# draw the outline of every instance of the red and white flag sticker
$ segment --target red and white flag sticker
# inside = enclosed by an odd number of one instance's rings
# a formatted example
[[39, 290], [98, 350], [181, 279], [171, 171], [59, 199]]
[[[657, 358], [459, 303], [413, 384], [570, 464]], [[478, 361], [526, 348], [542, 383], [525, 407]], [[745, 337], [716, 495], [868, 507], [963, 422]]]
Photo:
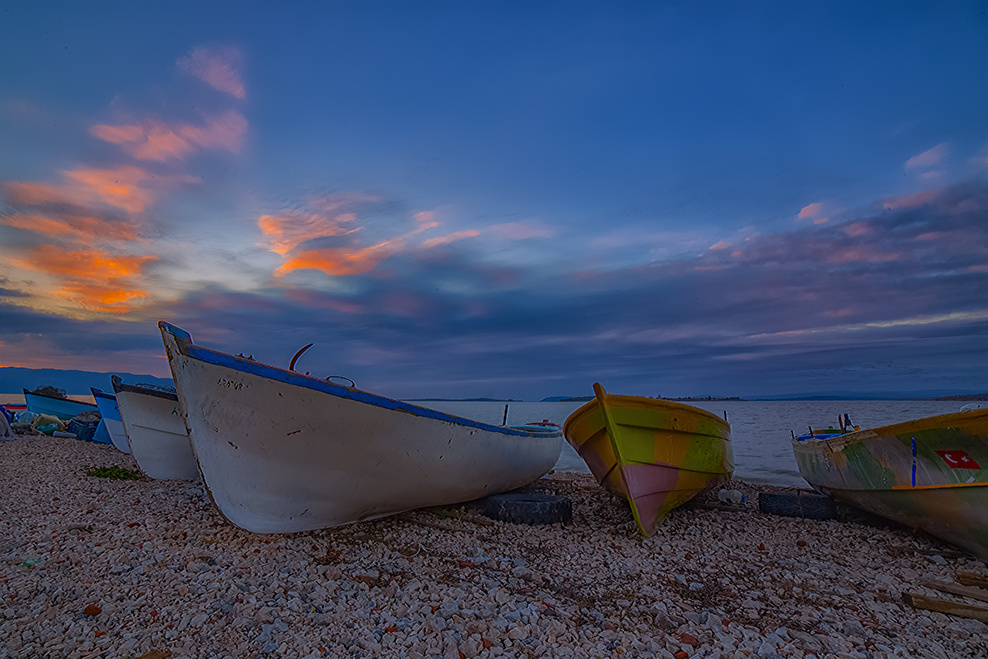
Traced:
[[937, 450], [935, 451], [951, 468], [958, 469], [980, 469], [980, 465], [967, 455], [966, 451], [960, 450]]

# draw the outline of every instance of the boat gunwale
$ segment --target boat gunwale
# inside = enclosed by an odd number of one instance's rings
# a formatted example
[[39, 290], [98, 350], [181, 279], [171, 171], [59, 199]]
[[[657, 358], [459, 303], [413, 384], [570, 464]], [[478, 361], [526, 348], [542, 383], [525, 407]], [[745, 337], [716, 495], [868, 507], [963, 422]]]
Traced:
[[357, 389], [335, 384], [331, 382], [243, 357], [235, 356], [193, 344], [191, 334], [167, 321], [158, 321], [159, 329], [172, 335], [180, 352], [188, 358], [237, 371], [246, 374], [314, 391], [392, 411], [408, 413], [417, 416], [452, 423], [456, 425], [513, 436], [543, 439], [559, 437], [562, 433], [528, 432], [516, 430], [509, 427], [493, 425], [449, 414]]
[[115, 394], [124, 393], [131, 393], [147, 395], [165, 399], [175, 402], [180, 402], [176, 392], [170, 392], [137, 385], [127, 384], [118, 378], [112, 381]]
[[[23, 388], [22, 387], [24, 397], [28, 395], [36, 396], [50, 400], [65, 402], [96, 408], [95, 403], [90, 403], [86, 401], [82, 401], [67, 397], [63, 398], [40, 393]], [[25, 399], [25, 405], [27, 405], [26, 397]]]
[[791, 440], [793, 447], [806, 449], [802, 452], [819, 452], [826, 448], [833, 452], [839, 451], [852, 444], [894, 437], [909, 432], [917, 432], [959, 426], [952, 420], [959, 419], [963, 422], [983, 416], [988, 417], [988, 408], [977, 408], [977, 409], [919, 418], [856, 431], [849, 433], [822, 438], [816, 438], [800, 440], [798, 438]]
[[94, 387], [90, 387], [92, 394], [94, 398], [101, 398], [105, 400], [110, 400], [115, 401], [116, 399], [115, 395], [110, 393]]
[[[727, 429], [727, 436], [709, 435], [715, 437], [731, 442], [730, 423], [714, 413], [708, 411], [698, 407], [677, 401], [673, 401], [666, 399], [617, 394], [605, 392], [608, 399], [621, 399], [621, 401], [633, 401], [644, 407], [665, 407], [674, 410], [697, 415], [717, 422], [723, 428]], [[563, 425], [563, 434], [568, 437], [567, 428], [571, 426], [571, 419], [574, 424], [579, 417], [590, 413], [594, 407], [601, 404], [596, 398], [587, 402], [572, 412]]]

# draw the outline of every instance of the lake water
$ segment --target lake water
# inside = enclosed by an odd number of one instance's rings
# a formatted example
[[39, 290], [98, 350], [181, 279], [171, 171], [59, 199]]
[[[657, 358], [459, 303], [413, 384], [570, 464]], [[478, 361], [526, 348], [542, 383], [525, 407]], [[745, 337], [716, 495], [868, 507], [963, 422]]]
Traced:
[[[838, 415], [848, 414], [853, 424], [859, 425], [862, 429], [959, 411], [965, 403], [954, 401], [695, 401], [690, 404], [722, 416], [726, 413], [731, 426], [736, 465], [735, 476], [745, 482], [789, 486], [807, 486], [797, 470], [791, 446], [792, 430], [798, 435], [813, 427], [838, 426]], [[584, 403], [577, 402], [510, 402], [508, 410], [508, 424], [518, 424], [546, 419], [562, 425], [570, 414]], [[504, 417], [505, 402], [433, 401], [416, 401], [415, 404], [483, 422], [500, 425]], [[556, 470], [589, 474], [585, 463], [565, 441]]]

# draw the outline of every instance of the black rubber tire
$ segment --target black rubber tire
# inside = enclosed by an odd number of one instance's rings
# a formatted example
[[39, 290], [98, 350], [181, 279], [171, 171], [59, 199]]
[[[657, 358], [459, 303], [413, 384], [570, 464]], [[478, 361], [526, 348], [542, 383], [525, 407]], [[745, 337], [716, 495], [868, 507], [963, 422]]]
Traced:
[[572, 519], [572, 503], [567, 497], [552, 494], [531, 492], [533, 493], [508, 493], [485, 497], [483, 514], [492, 519], [519, 524], [540, 525], [558, 523], [569, 523]]
[[758, 497], [759, 512], [781, 516], [820, 520], [828, 520], [836, 518], [836, 511], [834, 501], [827, 495], [799, 490], [794, 492], [788, 492], [760, 493]]

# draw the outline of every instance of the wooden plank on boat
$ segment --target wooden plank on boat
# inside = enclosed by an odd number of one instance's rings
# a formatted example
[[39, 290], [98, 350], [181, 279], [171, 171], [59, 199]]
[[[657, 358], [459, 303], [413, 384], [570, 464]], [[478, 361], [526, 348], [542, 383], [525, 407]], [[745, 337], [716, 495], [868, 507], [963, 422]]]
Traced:
[[955, 570], [955, 579], [960, 583], [964, 585], [982, 588], [988, 588], [988, 575], [969, 571], [959, 570]]
[[903, 600], [914, 608], [935, 611], [954, 616], [974, 619], [983, 622], [988, 622], [988, 607], [984, 607], [920, 595], [915, 593], [903, 593]]
[[988, 590], [981, 588], [940, 581], [928, 581], [921, 584], [926, 587], [948, 593], [977, 600], [988, 602]]

